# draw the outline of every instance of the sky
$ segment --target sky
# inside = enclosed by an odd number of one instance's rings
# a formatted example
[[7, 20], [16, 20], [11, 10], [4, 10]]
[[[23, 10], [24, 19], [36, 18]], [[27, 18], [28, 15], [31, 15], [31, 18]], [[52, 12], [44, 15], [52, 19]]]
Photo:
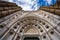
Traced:
[[13, 2], [17, 4], [18, 6], [22, 7], [22, 10], [27, 11], [35, 11], [39, 9], [39, 7], [43, 6], [47, 6], [54, 5], [55, 4], [57, 0], [9, 0], [9, 2]]

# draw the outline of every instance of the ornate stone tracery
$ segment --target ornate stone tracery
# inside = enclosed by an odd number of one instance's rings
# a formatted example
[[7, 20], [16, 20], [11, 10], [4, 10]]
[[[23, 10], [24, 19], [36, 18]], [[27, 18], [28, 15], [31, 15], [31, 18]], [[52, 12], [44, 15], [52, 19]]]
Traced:
[[60, 16], [55, 15], [45, 11], [41, 10], [29, 12], [27, 11], [20, 10], [20, 11], [14, 13], [9, 15], [10, 16], [5, 16], [4, 18], [0, 18], [0, 39], [3, 40], [25, 40], [26, 37], [36, 37], [40, 40], [60, 40]]

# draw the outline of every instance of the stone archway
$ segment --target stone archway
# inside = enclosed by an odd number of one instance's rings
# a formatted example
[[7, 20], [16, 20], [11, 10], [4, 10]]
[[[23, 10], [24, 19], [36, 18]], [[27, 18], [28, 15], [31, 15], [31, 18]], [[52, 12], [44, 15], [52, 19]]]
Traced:
[[[34, 39], [36, 38], [38, 40], [38, 39], [41, 40], [52, 40], [50, 39], [55, 40], [59, 40], [60, 38], [59, 32], [55, 27], [57, 26], [54, 26], [55, 23], [49, 20], [49, 19], [51, 19], [49, 15], [48, 19], [49, 17], [48, 21], [47, 19], [46, 21], [47, 17], [45, 20], [45, 17], [43, 17], [43, 18], [35, 14], [36, 15], [32, 14], [27, 14], [25, 15], [14, 22], [12, 23], [14, 24], [10, 25], [11, 29], [10, 27], [8, 31], [7, 30], [7, 35], [5, 35], [0, 39], [5, 40], [5, 39], [8, 40], [10, 37], [10, 39], [17, 40], [28, 40], [29, 38]], [[47, 15], [43, 15], [45, 16]], [[52, 25], [52, 23], [53, 23], [53, 24]], [[27, 29], [27, 30], [26, 31], [26, 29]], [[32, 31], [31, 32], [31, 30], [32, 30]], [[12, 36], [12, 37], [11, 38], [11, 36]]]

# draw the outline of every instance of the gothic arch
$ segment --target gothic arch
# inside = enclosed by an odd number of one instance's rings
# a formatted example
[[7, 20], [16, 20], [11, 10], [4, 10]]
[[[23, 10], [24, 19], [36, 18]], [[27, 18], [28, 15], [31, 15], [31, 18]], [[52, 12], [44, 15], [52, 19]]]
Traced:
[[[11, 24], [7, 26], [8, 29], [7, 32], [4, 34], [4, 36], [3, 35], [1, 37], [2, 40], [4, 40], [5, 39], [8, 40], [10, 38], [11, 40], [23, 40], [27, 36], [27, 37], [30, 36], [31, 37], [31, 36], [34, 37], [35, 36], [35, 37], [38, 37], [39, 39], [42, 39], [42, 40], [51, 40], [51, 39], [55, 40], [54, 38], [56, 38], [56, 40], [60, 40], [59, 36], [60, 37], [60, 34], [59, 31], [56, 29], [55, 25], [54, 25], [55, 23], [54, 23], [51, 21], [51, 23], [51, 24], [49, 19], [51, 19], [51, 17], [48, 15], [47, 14], [44, 14], [42, 17], [40, 17], [41, 15], [38, 15], [34, 13], [32, 14], [31, 12], [30, 14], [27, 13], [26, 14], [23, 14], [21, 13], [20, 15], [18, 11], [18, 14], [16, 14], [9, 19], [9, 21], [6, 22], [6, 21], [2, 23], [7, 23], [7, 24], [10, 22], [11, 22], [12, 24]], [[34, 31], [29, 33], [29, 31], [33, 30]], [[30, 26], [31, 26], [31, 29], [30, 29]], [[51, 23], [53, 23], [52, 25]], [[12, 37], [10, 37], [11, 35]], [[23, 15], [25, 15], [23, 16]], [[42, 18], [42, 17], [44, 17]], [[35, 33], [37, 33], [35, 34]], [[55, 37], [53, 38], [53, 37]], [[53, 16], [52, 16], [53, 17]], [[45, 20], [46, 19], [46, 20]], [[48, 19], [48, 20], [47, 19]], [[12, 22], [13, 22], [13, 23]], [[28, 29], [29, 28], [29, 29]], [[27, 29], [27, 30], [26, 29]], [[30, 30], [29, 30], [30, 29]], [[27, 31], [28, 31], [28, 32]], [[12, 35], [13, 35], [13, 36]], [[8, 39], [7, 38], [8, 38]]]
[[[33, 28], [36, 27], [40, 36], [42, 36], [43, 35], [43, 38], [45, 38], [48, 34], [50, 35], [50, 34], [54, 34], [55, 31], [58, 31], [53, 27], [53, 25], [48, 22], [49, 21], [43, 20], [44, 19], [38, 18], [38, 17], [34, 17], [34, 16], [26, 16], [26, 17], [24, 17], [18, 21], [17, 23], [12, 27], [15, 28], [16, 25], [18, 26], [19, 25], [19, 28], [18, 28], [20, 30], [18, 33], [19, 34], [21, 35], [20, 37], [23, 37], [22, 35], [24, 35], [25, 29], [27, 27], [29, 28], [29, 26], [32, 26]], [[57, 36], [57, 38], [60, 36]], [[49, 32], [51, 33], [49, 34]], [[46, 34], [45, 36], [44, 34]], [[23, 38], [20, 38], [23, 39]], [[33, 27], [34, 26], [34, 27]], [[28, 29], [27, 29], [28, 30]], [[31, 33], [32, 34], [32, 33]], [[57, 33], [58, 34], [58, 33]], [[48, 36], [49, 37], [49, 36]]]

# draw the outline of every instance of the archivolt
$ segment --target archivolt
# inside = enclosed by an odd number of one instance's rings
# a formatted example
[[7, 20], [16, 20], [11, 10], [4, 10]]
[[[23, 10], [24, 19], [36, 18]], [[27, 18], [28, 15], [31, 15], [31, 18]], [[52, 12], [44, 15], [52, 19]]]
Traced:
[[49, 31], [54, 28], [53, 25], [50, 24], [50, 23], [43, 19], [37, 17], [31, 16], [27, 16], [29, 17], [25, 17], [21, 19], [14, 24], [14, 27], [19, 25], [19, 29], [20, 29], [19, 33], [24, 33], [26, 27], [28, 27], [27, 30], [28, 30], [29, 26], [34, 27], [38, 30], [38, 32], [42, 33], [40, 35]]

